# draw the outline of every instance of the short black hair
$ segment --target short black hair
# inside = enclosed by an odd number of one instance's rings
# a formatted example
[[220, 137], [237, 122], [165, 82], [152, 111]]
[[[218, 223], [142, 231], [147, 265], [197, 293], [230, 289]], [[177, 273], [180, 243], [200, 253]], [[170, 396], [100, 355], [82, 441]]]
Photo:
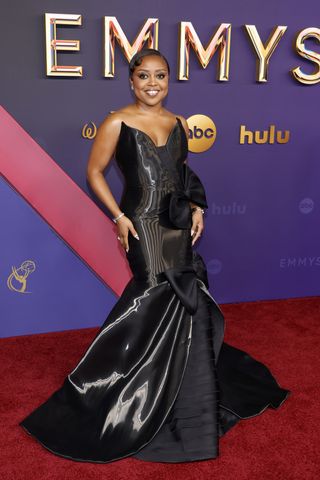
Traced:
[[132, 80], [132, 76], [135, 69], [138, 66], [142, 63], [142, 58], [148, 55], [156, 55], [161, 57], [165, 62], [167, 66], [168, 72], [170, 75], [170, 67], [168, 62], [164, 55], [158, 50], [151, 48], [143, 48], [134, 55], [131, 60], [129, 64], [129, 76]]

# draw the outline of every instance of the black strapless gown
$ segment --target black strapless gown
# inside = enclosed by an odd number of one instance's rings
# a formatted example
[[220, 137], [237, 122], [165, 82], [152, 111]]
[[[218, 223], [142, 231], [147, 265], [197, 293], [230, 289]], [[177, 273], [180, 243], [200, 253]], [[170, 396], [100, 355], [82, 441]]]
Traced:
[[61, 387], [45, 402], [20, 422], [21, 426], [53, 453], [73, 460], [104, 463], [130, 456], [148, 461], [183, 462], [214, 458], [219, 455], [219, 438], [240, 420], [260, 414], [268, 407], [278, 408], [292, 392], [279, 386], [267, 367], [246, 353], [224, 342], [224, 315], [210, 293], [205, 263], [191, 245], [191, 215], [189, 200], [207, 209], [206, 195], [201, 181], [185, 162], [188, 152], [187, 138], [179, 117], [164, 146], [156, 146], [147, 134], [122, 122], [121, 130], [116, 150], [116, 160], [124, 176], [125, 184], [120, 207], [132, 221], [141, 239], [135, 239], [129, 232], [129, 250], [127, 257], [133, 275], [92, 342], [78, 363], [65, 379]]

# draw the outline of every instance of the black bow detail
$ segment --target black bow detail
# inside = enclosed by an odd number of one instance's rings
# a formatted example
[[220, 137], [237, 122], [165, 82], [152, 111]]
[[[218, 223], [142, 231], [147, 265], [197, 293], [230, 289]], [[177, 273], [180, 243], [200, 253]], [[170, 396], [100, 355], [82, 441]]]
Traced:
[[198, 295], [197, 278], [195, 270], [192, 266], [184, 266], [180, 267], [177, 267], [165, 270], [163, 272], [174, 290], [187, 310], [190, 314], [194, 314], [197, 310], [198, 304]]
[[169, 216], [171, 223], [175, 225], [177, 228], [186, 229], [191, 228], [192, 224], [191, 210], [189, 204], [190, 201], [197, 205], [201, 206], [203, 208], [208, 208], [205, 191], [204, 187], [199, 178], [187, 164], [183, 163], [181, 172], [183, 189], [181, 190], [176, 190], [170, 193], [169, 206]]

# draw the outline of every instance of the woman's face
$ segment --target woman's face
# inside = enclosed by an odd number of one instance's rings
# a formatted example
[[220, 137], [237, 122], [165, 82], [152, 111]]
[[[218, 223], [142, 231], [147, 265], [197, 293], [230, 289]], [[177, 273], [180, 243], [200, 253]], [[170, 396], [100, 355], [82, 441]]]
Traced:
[[166, 62], [160, 57], [156, 55], [148, 55], [143, 57], [140, 65], [135, 68], [132, 78], [130, 81], [133, 86], [133, 91], [137, 99], [146, 104], [152, 106], [162, 101], [168, 95], [168, 88], [169, 76]]

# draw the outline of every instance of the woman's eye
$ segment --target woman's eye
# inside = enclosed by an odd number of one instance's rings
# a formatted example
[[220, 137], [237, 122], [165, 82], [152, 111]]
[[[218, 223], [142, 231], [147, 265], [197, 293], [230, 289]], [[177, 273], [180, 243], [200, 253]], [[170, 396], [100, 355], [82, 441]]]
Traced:
[[[143, 79], [147, 78], [147, 74], [143, 73], [141, 73], [140, 75], [139, 73], [139, 78], [142, 79]], [[158, 74], [157, 77], [161, 79], [163, 79], [165, 77], [165, 73], [160, 73], [162, 74]]]

